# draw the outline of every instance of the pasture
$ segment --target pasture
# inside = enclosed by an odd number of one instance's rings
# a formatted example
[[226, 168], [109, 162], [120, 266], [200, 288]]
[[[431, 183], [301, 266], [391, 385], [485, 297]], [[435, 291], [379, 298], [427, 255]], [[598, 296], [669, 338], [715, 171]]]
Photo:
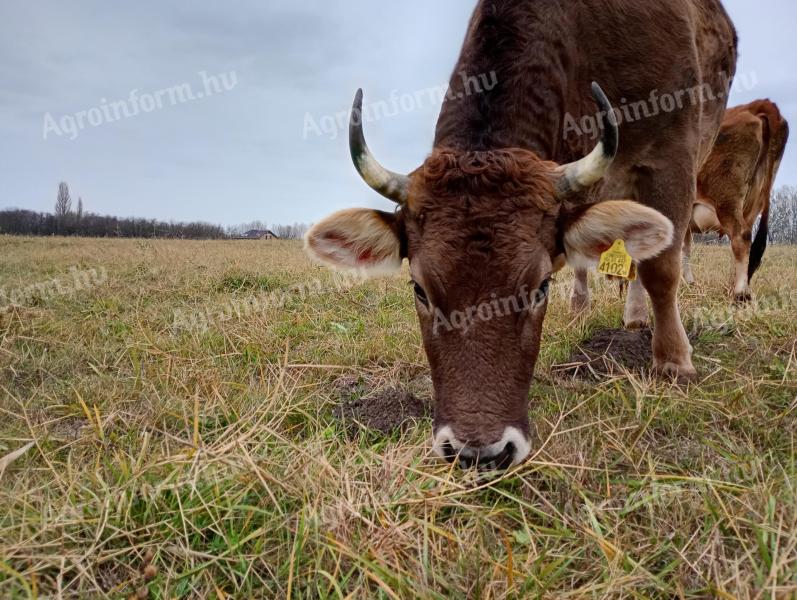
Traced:
[[[728, 298], [730, 255], [728, 248], [696, 246], [693, 262], [697, 285], [681, 290], [684, 321], [692, 336], [700, 382], [682, 388], [635, 371], [594, 380], [573, 379], [559, 372], [583, 341], [621, 322], [623, 303], [616, 288], [593, 279], [594, 307], [585, 318], [573, 320], [567, 310], [572, 271], [557, 275], [529, 409], [536, 437], [531, 461], [502, 475], [480, 477], [429, 456], [431, 384], [407, 276], [361, 284], [338, 280], [306, 260], [299, 243], [37, 239], [0, 237], [0, 288], [22, 301], [9, 308], [0, 295], [0, 458], [34, 443], [0, 472], [0, 597], [280, 598], [794, 598], [797, 589], [797, 249], [771, 248], [753, 285], [756, 303], [731, 310]], [[98, 275], [75, 286], [74, 278], [93, 270]]]

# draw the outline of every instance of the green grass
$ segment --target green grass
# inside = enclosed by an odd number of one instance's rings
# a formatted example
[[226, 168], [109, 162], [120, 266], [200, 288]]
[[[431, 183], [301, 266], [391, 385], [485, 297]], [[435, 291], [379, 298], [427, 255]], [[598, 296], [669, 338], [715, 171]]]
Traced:
[[[797, 323], [797, 249], [773, 248], [755, 285], [759, 310], [729, 310], [727, 248], [696, 248], [697, 286], [681, 291], [687, 328], [698, 327], [694, 358], [702, 380], [688, 389], [636, 376], [590, 384], [558, 379], [550, 367], [567, 359], [577, 343], [599, 328], [619, 326], [623, 303], [613, 288], [599, 285], [591, 315], [574, 321], [567, 312], [570, 272], [560, 273], [549, 312], [530, 410], [538, 442], [532, 460], [499, 478], [486, 482], [431, 458], [427, 419], [389, 437], [369, 431], [353, 439], [331, 413], [341, 399], [339, 380], [352, 377], [364, 391], [400, 386], [431, 398], [431, 386], [406, 276], [362, 284], [342, 282], [304, 260], [299, 244], [0, 238], [0, 286], [8, 291], [69, 274], [69, 269], [108, 269], [105, 283], [71, 293], [43, 295], [24, 305], [0, 310], [0, 458], [34, 441], [31, 448], [0, 473], [0, 597], [124, 598], [137, 593], [154, 598], [793, 598], [797, 593]], [[175, 311], [204, 318], [175, 325]]]

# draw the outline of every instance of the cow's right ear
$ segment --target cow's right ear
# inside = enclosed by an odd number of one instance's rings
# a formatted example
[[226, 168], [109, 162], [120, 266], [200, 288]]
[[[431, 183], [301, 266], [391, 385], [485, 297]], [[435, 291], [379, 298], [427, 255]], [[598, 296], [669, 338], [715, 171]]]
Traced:
[[305, 237], [305, 249], [313, 259], [336, 270], [356, 272], [369, 277], [392, 274], [400, 270], [402, 263], [401, 223], [398, 214], [366, 209], [348, 209], [331, 215], [310, 229]]

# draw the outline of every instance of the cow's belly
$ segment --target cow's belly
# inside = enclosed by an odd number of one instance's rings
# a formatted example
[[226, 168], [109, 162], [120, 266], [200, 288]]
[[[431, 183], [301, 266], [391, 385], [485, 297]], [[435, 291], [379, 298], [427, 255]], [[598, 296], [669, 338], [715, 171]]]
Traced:
[[692, 230], [701, 233], [717, 232], [721, 232], [721, 227], [716, 210], [711, 206], [698, 202], [693, 206], [692, 221]]

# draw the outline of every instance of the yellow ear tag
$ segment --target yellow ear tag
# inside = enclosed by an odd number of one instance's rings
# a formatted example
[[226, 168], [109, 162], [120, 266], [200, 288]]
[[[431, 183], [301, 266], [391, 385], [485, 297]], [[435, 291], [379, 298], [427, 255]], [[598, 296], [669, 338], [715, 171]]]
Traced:
[[598, 270], [598, 272], [602, 274], [634, 281], [636, 278], [636, 270], [632, 258], [627, 251], [623, 240], [616, 240], [612, 247], [601, 255]]

